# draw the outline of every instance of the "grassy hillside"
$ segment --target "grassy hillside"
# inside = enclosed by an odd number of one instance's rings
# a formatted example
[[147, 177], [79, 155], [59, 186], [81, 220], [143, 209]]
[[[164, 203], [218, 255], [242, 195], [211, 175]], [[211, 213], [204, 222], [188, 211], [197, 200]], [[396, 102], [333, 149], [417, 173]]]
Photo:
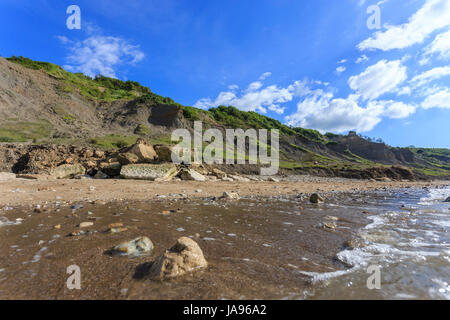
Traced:
[[[35, 61], [27, 58], [12, 56], [8, 61], [26, 68], [43, 72], [56, 83], [57, 96], [62, 99], [62, 103], [51, 106], [49, 115], [55, 115], [62, 125], [68, 126], [67, 135], [52, 137], [51, 131], [59, 124], [43, 116], [35, 122], [25, 121], [19, 118], [1, 122], [0, 133], [0, 142], [22, 142], [85, 143], [108, 149], [116, 149], [132, 144], [140, 137], [146, 138], [153, 143], [170, 143], [171, 128], [152, 123], [150, 119], [153, 115], [152, 108], [160, 106], [172, 107], [172, 113], [180, 109], [182, 119], [178, 123], [192, 128], [193, 121], [202, 120], [206, 127], [254, 129], [278, 129], [280, 133], [280, 155], [282, 167], [300, 171], [317, 170], [315, 171], [364, 170], [371, 168], [387, 168], [393, 165], [407, 166], [421, 175], [436, 176], [450, 176], [450, 149], [402, 148], [391, 148], [382, 142], [364, 138], [353, 132], [346, 136], [329, 133], [323, 135], [316, 130], [287, 126], [279, 121], [254, 112], [244, 112], [232, 106], [221, 106], [207, 110], [203, 110], [179, 104], [168, 97], [164, 97], [153, 93], [151, 89], [133, 81], [126, 81], [100, 76], [92, 78], [80, 73], [71, 73], [52, 63]], [[86, 102], [89, 110], [106, 131], [99, 135], [96, 127], [91, 127], [90, 135], [82, 141], [71, 136], [70, 132], [76, 132], [84, 129], [89, 125], [76, 117], [77, 110], [69, 110], [65, 107], [77, 97]], [[163, 113], [171, 108], [158, 108]], [[85, 112], [78, 110], [78, 117]], [[7, 92], [13, 98], [15, 93]]]

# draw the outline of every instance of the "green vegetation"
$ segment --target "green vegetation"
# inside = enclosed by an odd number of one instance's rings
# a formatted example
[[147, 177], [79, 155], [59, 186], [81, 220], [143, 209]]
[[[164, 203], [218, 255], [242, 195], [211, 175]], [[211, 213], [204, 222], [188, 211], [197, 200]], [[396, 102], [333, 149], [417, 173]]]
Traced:
[[140, 124], [140, 126], [139, 124], [135, 130], [135, 134], [143, 136], [146, 136], [150, 134], [150, 129], [146, 126], [142, 124]]
[[137, 141], [138, 137], [136, 136], [128, 136], [115, 134], [111, 134], [103, 137], [99, 137], [90, 139], [89, 142], [92, 145], [101, 147], [105, 149], [118, 149], [126, 147], [133, 145]]
[[73, 124], [77, 119], [77, 118], [68, 112], [62, 107], [60, 106], [54, 106], [53, 108], [54, 112], [58, 115], [68, 124]]
[[44, 70], [48, 75], [61, 81], [58, 87], [61, 93], [66, 94], [76, 91], [88, 99], [106, 101], [112, 101], [122, 99], [135, 99], [144, 95], [151, 95], [163, 100], [169, 98], [163, 98], [152, 93], [150, 89], [132, 81], [122, 81], [117, 79], [105, 77], [100, 75], [93, 79], [81, 73], [72, 73], [65, 70], [59, 66], [51, 63], [35, 61], [28, 58], [14, 56], [6, 60], [34, 70]]
[[51, 125], [45, 121], [39, 122], [8, 122], [0, 124], [0, 142], [24, 142], [31, 141], [36, 142], [42, 139], [49, 138], [51, 131]]

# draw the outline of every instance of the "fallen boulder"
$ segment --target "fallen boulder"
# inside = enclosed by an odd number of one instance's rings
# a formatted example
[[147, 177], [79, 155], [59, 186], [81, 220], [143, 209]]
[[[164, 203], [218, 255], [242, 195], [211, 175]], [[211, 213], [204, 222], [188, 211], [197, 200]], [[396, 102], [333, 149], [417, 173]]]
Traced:
[[183, 180], [190, 181], [200, 181], [202, 182], [207, 180], [207, 178], [203, 175], [192, 169], [182, 169], [180, 174], [180, 178]]
[[136, 155], [138, 158], [139, 163], [150, 163], [157, 159], [157, 155], [153, 147], [152, 146], [141, 143], [136, 143], [138, 144], [133, 145], [128, 152]]
[[118, 163], [112, 163], [102, 169], [102, 171], [106, 174], [111, 177], [119, 176], [121, 172], [122, 165], [121, 164], [117, 162]]
[[177, 277], [199, 269], [206, 268], [208, 264], [204, 257], [202, 250], [194, 240], [183, 236], [182, 238], [178, 239], [176, 244], [155, 260], [149, 271], [149, 277], [154, 280], [163, 280]]
[[172, 162], [172, 154], [173, 146], [163, 145], [156, 145], [155, 144], [154, 149], [157, 155], [159, 161], [164, 162]]
[[176, 175], [178, 171], [176, 166], [173, 164], [134, 164], [132, 165], [127, 165], [122, 167], [120, 174], [122, 178], [129, 179], [139, 180], [162, 181], [167, 181]]
[[117, 158], [118, 162], [122, 165], [134, 164], [139, 162], [139, 158], [136, 154], [128, 152], [129, 153], [123, 153], [118, 155]]
[[85, 168], [80, 164], [65, 164], [60, 166], [59, 166], [51, 171], [51, 176], [52, 176], [58, 179], [65, 179], [72, 178], [78, 175], [84, 175], [85, 173]]

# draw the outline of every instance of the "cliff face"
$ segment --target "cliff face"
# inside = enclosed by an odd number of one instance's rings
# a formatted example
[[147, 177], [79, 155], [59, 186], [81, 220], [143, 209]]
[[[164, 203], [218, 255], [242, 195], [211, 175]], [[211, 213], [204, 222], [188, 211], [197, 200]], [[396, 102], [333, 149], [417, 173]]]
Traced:
[[[70, 73], [55, 65], [43, 62], [37, 62], [24, 58], [13, 58], [8, 60], [0, 57], [0, 143], [46, 143], [88, 145], [95, 144], [104, 148], [121, 147], [134, 143], [138, 137], [142, 137], [154, 143], [170, 143], [170, 136], [174, 128], [187, 128], [192, 130], [194, 120], [202, 120], [206, 127], [213, 127], [222, 130], [229, 128], [280, 129], [281, 167], [300, 171], [335, 174], [337, 172], [346, 172], [351, 176], [353, 171], [384, 165], [406, 166], [412, 168], [421, 174], [440, 176], [450, 176], [450, 151], [445, 149], [439, 150], [423, 149], [393, 148], [382, 143], [369, 142], [353, 133], [346, 136], [338, 135], [322, 135], [316, 131], [299, 128], [290, 128], [273, 119], [251, 112], [243, 112], [231, 107], [221, 107], [206, 111], [180, 105], [169, 98], [162, 97], [135, 82], [100, 77], [92, 79], [80, 74]], [[6, 165], [15, 158], [9, 148], [0, 160]]]

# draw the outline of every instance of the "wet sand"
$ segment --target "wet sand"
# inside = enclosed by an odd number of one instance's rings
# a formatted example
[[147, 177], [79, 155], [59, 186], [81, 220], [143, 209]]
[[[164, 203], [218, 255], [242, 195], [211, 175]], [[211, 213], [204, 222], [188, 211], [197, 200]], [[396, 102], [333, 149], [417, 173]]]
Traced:
[[[430, 183], [381, 183], [357, 181], [347, 182], [263, 182], [241, 183], [209, 182], [203, 183], [185, 182], [156, 183], [137, 181], [68, 180], [64, 181], [17, 181], [1, 183], [0, 216], [13, 223], [0, 228], [0, 299], [298, 299], [307, 298], [313, 287], [309, 277], [301, 272], [330, 272], [347, 268], [333, 258], [348, 240], [355, 238], [359, 229], [370, 223], [362, 207], [368, 198], [373, 199], [371, 188], [424, 186]], [[146, 276], [148, 264], [183, 236], [190, 236], [200, 245], [209, 264], [209, 268], [169, 281], [151, 281]], [[106, 253], [112, 246], [139, 236], [148, 236], [156, 247], [152, 254], [134, 257], [112, 256]], [[69, 290], [66, 285], [67, 277], [66, 270], [69, 265], [78, 265], [81, 270], [81, 290]], [[325, 204], [315, 205], [309, 203], [307, 197], [291, 196], [303, 192], [316, 192], [319, 188], [325, 198]], [[213, 200], [206, 197], [220, 195], [224, 191], [237, 191], [244, 198], [238, 201]], [[69, 236], [84, 221], [94, 222], [87, 235]], [[330, 215], [338, 218], [336, 229], [331, 230], [317, 226]], [[120, 233], [106, 233], [109, 224], [121, 222], [129, 229]], [[69, 207], [73, 203], [82, 204], [82, 208], [74, 210]], [[357, 188], [362, 190], [357, 192], [347, 192]], [[40, 203], [40, 209], [34, 209]]]

